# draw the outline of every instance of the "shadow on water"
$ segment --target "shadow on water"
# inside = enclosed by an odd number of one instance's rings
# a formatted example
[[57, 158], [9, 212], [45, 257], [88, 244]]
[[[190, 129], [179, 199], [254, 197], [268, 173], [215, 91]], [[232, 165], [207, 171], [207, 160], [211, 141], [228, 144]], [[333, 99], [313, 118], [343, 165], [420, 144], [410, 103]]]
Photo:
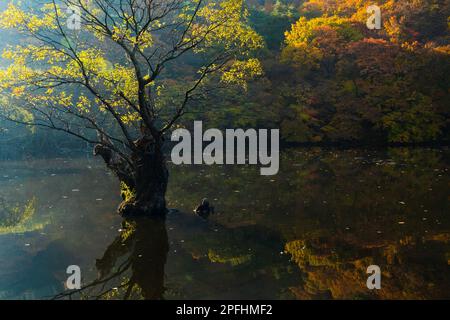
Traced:
[[129, 218], [123, 221], [121, 232], [107, 248], [101, 258], [96, 260], [95, 264], [98, 274], [97, 279], [77, 290], [57, 295], [54, 299], [67, 298], [98, 299], [136, 299], [140, 298], [154, 300], [164, 299], [164, 272], [169, 246], [165, 220], [141, 217], [139, 218]]
[[[186, 275], [185, 283], [192, 283], [200, 289], [199, 295], [209, 294], [232, 298], [233, 291], [229, 292], [229, 286], [240, 286], [243, 293], [251, 294], [256, 297], [266, 297], [267, 292], [261, 292], [254, 284], [259, 281], [266, 282], [265, 286], [274, 290], [281, 285], [286, 285], [296, 273], [288, 258], [278, 255], [283, 245], [282, 239], [275, 233], [256, 226], [247, 226], [229, 229], [202, 217], [173, 210], [169, 210], [169, 229], [173, 229], [175, 225], [184, 227], [170, 242], [166, 219], [142, 217], [123, 219], [120, 233], [106, 249], [101, 258], [95, 260], [97, 275], [96, 279], [84, 285], [79, 290], [65, 291], [52, 298], [56, 299], [144, 299], [157, 300], [176, 297], [176, 287], [171, 280], [166, 285], [167, 273], [166, 266], [170, 250], [172, 250], [172, 265], [182, 264], [183, 268], [180, 272]], [[266, 268], [270, 271], [290, 273], [290, 278], [268, 275]], [[180, 247], [173, 243], [180, 237], [185, 238]], [[221, 270], [233, 271], [227, 275], [217, 274]], [[245, 276], [252, 273], [254, 275], [245, 280]], [[271, 284], [267, 277], [273, 278]], [[216, 264], [212, 269], [211, 264]]]

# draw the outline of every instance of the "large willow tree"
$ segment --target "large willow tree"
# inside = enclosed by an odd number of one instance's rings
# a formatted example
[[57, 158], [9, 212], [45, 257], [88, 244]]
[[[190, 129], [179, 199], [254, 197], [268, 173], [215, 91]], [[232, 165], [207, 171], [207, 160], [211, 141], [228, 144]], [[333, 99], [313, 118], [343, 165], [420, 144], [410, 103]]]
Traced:
[[[45, 0], [12, 2], [0, 16], [0, 27], [22, 35], [17, 38], [18, 45], [10, 45], [3, 53], [3, 58], [9, 61], [8, 66], [0, 71], [0, 93], [9, 101], [3, 101], [2, 115], [10, 120], [26, 125], [54, 129], [82, 139], [94, 146], [94, 154], [102, 157], [107, 165], [119, 178], [125, 195], [119, 210], [122, 214], [135, 213], [162, 214], [166, 212], [165, 194], [168, 182], [168, 172], [163, 151], [165, 134], [174, 126], [196, 100], [201, 97], [218, 81], [225, 83], [242, 83], [249, 77], [261, 72], [259, 62], [251, 57], [251, 52], [263, 46], [261, 39], [247, 24], [247, 13], [242, 0]], [[176, 90], [164, 84], [178, 73], [183, 81], [177, 81]], [[189, 60], [189, 64], [179, 72], [174, 72], [174, 65]]]

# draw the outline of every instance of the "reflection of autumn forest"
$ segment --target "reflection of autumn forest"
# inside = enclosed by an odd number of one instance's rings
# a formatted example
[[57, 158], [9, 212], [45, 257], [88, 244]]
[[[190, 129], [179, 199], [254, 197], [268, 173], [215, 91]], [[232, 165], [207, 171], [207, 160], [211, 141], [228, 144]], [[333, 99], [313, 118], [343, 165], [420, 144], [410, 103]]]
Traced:
[[[183, 189], [194, 190], [184, 203], [175, 202], [182, 208], [198, 198], [195, 186], [222, 179], [222, 183], [209, 189], [210, 196], [219, 198], [218, 203], [225, 213], [213, 218], [220, 224], [229, 227], [233, 232], [224, 239], [217, 235], [211, 239], [211, 247], [204, 243], [203, 252], [209, 252], [209, 258], [224, 263], [237, 264], [259, 259], [264, 250], [257, 250], [261, 242], [259, 234], [271, 235], [273, 231], [280, 232], [278, 241], [295, 264], [300, 268], [301, 280], [289, 288], [297, 298], [385, 298], [396, 299], [433, 297], [438, 298], [448, 297], [448, 284], [450, 280], [447, 270], [450, 262], [448, 219], [448, 183], [442, 178], [448, 171], [445, 154], [437, 151], [426, 152], [403, 149], [394, 149], [386, 153], [377, 151], [351, 151], [342, 152], [304, 151], [293, 151], [282, 159], [282, 173], [272, 181], [259, 178], [257, 172], [242, 168], [246, 180], [235, 178], [234, 170], [227, 172], [224, 178], [221, 170], [209, 169], [199, 173], [202, 178], [192, 186], [192, 176], [180, 173], [182, 180], [178, 180], [169, 198]], [[365, 286], [365, 270], [369, 264], [379, 264], [383, 271], [383, 283], [385, 290], [370, 293]], [[254, 234], [254, 245], [257, 252], [248, 253], [243, 234]], [[200, 256], [198, 244], [195, 240], [193, 254]], [[251, 228], [255, 224], [267, 231]], [[267, 257], [261, 260], [270, 261]]]
[[[311, 152], [293, 151], [283, 158], [283, 173], [274, 180], [263, 179], [253, 170], [247, 168], [226, 170], [210, 167], [188, 172], [175, 168], [176, 180], [169, 194], [171, 205], [187, 212], [206, 191], [208, 196], [217, 197], [215, 203], [221, 209], [210, 221], [199, 225], [198, 220], [184, 213], [174, 212], [169, 215], [166, 228], [158, 221], [139, 221], [123, 222], [124, 232], [114, 240], [96, 264], [99, 275], [97, 280], [87, 285], [79, 297], [92, 298], [183, 298], [187, 290], [195, 296], [229, 297], [225, 292], [231, 287], [238, 287], [245, 293], [257, 298], [340, 299], [403, 299], [448, 298], [448, 265], [450, 261], [448, 219], [448, 205], [438, 204], [447, 198], [442, 177], [446, 173], [448, 164], [440, 152], [417, 152], [400, 149], [385, 153], [373, 151], [367, 157], [363, 151], [329, 152], [315, 150]], [[369, 291], [365, 288], [366, 269], [369, 264], [379, 264], [383, 271], [383, 290]], [[169, 232], [171, 251], [176, 251], [167, 263], [167, 235], [165, 229], [174, 230]], [[252, 288], [251, 282], [264, 283], [267, 289], [261, 292], [260, 287]], [[170, 275], [163, 280], [163, 266]], [[171, 274], [182, 267], [184, 274]], [[363, 189], [355, 185], [355, 181], [367, 186]], [[151, 264], [153, 273], [143, 271]], [[433, 199], [426, 196], [433, 191]], [[110, 285], [104, 286], [106, 279]]]
[[[26, 232], [31, 252], [32, 265], [22, 264], [13, 279], [21, 279], [21, 269], [46, 267], [42, 274], [63, 279], [62, 268], [80, 253], [83, 257], [95, 247], [93, 258], [87, 261], [87, 268], [93, 268], [94, 274], [85, 280], [86, 289], [72, 297], [89, 298], [249, 298], [391, 298], [448, 298], [450, 251], [448, 189], [448, 151], [396, 148], [385, 151], [367, 150], [349, 150], [293, 149], [282, 156], [280, 174], [275, 177], [261, 177], [257, 168], [247, 167], [171, 167], [173, 178], [168, 195], [169, 207], [179, 209], [168, 214], [167, 222], [142, 220], [111, 223], [116, 196], [104, 190], [105, 173], [99, 169], [84, 171], [89, 164], [82, 160], [68, 169], [55, 163], [31, 163], [30, 168], [41, 168], [20, 192], [24, 199], [0, 213], [15, 219], [3, 220], [2, 231], [7, 238]], [[383, 290], [369, 291], [365, 286], [365, 270], [369, 264], [379, 264], [383, 273]], [[212, 200], [218, 211], [206, 221], [189, 213], [201, 198], [206, 196]], [[5, 199], [13, 199], [16, 182], [5, 179], [0, 192]], [[68, 176], [81, 191], [72, 193], [72, 186], [67, 184]], [[105, 244], [104, 231], [113, 233]], [[30, 201], [25, 197], [31, 194], [36, 197]], [[108, 184], [116, 185], [110, 176]], [[36, 236], [40, 243], [32, 243]], [[48, 261], [41, 257], [55, 257]], [[97, 196], [106, 200], [97, 202]], [[59, 262], [62, 254], [65, 262]], [[50, 215], [52, 223], [46, 222]]]

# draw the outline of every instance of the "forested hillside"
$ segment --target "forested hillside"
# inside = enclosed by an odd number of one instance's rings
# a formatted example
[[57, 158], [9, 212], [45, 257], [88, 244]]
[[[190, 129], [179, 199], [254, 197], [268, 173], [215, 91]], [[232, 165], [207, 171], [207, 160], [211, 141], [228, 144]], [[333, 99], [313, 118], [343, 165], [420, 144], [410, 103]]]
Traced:
[[[258, 78], [248, 81], [243, 70], [242, 79], [228, 83], [222, 79], [223, 87], [216, 88], [202, 98], [184, 119], [182, 125], [191, 126], [193, 120], [204, 120], [207, 126], [223, 128], [242, 127], [280, 128], [282, 142], [306, 144], [385, 144], [446, 143], [450, 140], [449, 106], [450, 96], [450, 2], [445, 0], [382, 0], [374, 2], [381, 8], [382, 25], [380, 30], [369, 30], [365, 24], [369, 16], [366, 10], [372, 2], [360, 0], [315, 0], [307, 1], [293, 0], [248, 0], [246, 4], [250, 26], [264, 38], [265, 47], [259, 50], [254, 58], [261, 61], [262, 69]], [[0, 139], [15, 145], [19, 144], [21, 149], [48, 152], [60, 149], [79, 149], [85, 146], [66, 137], [38, 130], [13, 126], [1, 120]], [[197, 62], [194, 57], [188, 56], [169, 67], [171, 76], [164, 79], [161, 91], [169, 108], [181, 86], [188, 80], [187, 71], [193, 69]], [[2, 43], [15, 37], [9, 33], [1, 33]], [[47, 142], [36, 149], [36, 143]], [[8, 63], [4, 58], [1, 63], [5, 67]], [[2, 154], [8, 153], [3, 145]], [[259, 69], [259, 62], [252, 67]], [[1, 11], [7, 6], [2, 4]]]
[[224, 103], [207, 113], [207, 119], [230, 126], [260, 126], [281, 127], [283, 141], [302, 143], [327, 143], [356, 142], [366, 144], [440, 142], [449, 140], [449, 89], [450, 59], [449, 30], [450, 3], [446, 1], [423, 0], [413, 1], [378, 1], [382, 16], [382, 30], [369, 30], [366, 26], [368, 1], [352, 0], [329, 1], [325, 0], [313, 0], [305, 3], [291, 2], [267, 2], [255, 4], [252, 0], [251, 20], [255, 29], [263, 36], [267, 43], [266, 51], [260, 53], [264, 68], [265, 75], [247, 87], [246, 94], [229, 90], [221, 92], [216, 98]]

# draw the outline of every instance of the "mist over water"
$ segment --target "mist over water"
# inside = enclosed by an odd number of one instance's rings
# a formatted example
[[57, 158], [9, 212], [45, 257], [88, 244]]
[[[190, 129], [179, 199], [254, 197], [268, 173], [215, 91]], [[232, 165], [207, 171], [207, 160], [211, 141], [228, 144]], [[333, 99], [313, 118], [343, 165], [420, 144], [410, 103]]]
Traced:
[[[101, 280], [73, 298], [112, 299], [134, 298], [199, 299], [362, 299], [409, 299], [448, 298], [450, 246], [449, 193], [449, 150], [400, 148], [385, 150], [337, 150], [302, 148], [284, 150], [281, 154], [280, 174], [270, 177], [259, 176], [258, 168], [250, 166], [172, 166], [168, 197], [170, 211], [166, 221], [140, 220], [126, 222], [114, 212], [121, 200], [117, 181], [97, 158], [83, 157], [12, 161], [1, 161], [0, 169], [0, 299], [25, 299], [48, 298], [65, 291], [66, 269], [69, 265], [80, 265], [82, 272], [83, 286]], [[382, 289], [370, 291], [366, 287], [366, 268], [373, 263], [382, 269]], [[206, 196], [215, 207], [215, 213], [205, 220], [191, 211]]]

